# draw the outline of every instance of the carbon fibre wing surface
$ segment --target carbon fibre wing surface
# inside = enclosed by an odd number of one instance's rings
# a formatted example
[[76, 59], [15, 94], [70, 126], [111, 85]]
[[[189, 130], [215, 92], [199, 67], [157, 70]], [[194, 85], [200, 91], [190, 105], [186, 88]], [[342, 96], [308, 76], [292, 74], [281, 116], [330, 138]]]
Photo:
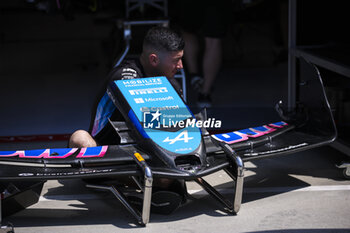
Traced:
[[32, 180], [37, 179], [42, 180], [71, 178], [80, 178], [99, 177], [123, 175], [135, 175], [139, 174], [135, 161], [135, 153], [140, 154], [144, 159], [149, 160], [149, 156], [138, 149], [136, 145], [111, 145], [86, 148], [65, 148], [11, 151], [0, 151], [0, 180], [21, 180], [25, 179]]

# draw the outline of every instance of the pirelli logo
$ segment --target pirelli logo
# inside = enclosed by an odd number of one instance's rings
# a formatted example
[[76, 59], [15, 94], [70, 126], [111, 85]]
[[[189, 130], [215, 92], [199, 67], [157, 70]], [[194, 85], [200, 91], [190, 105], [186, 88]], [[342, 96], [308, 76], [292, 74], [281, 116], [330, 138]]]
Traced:
[[151, 94], [164, 93], [168, 92], [167, 88], [165, 87], [161, 87], [157, 88], [151, 88], [141, 89], [129, 90], [129, 93], [132, 95], [136, 95]]

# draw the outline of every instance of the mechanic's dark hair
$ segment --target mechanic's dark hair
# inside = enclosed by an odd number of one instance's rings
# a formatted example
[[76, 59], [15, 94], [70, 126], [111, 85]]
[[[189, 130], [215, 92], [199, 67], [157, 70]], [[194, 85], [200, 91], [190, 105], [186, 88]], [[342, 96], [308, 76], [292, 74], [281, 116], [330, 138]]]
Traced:
[[150, 29], [147, 33], [144, 39], [143, 44], [143, 48], [146, 48], [153, 49], [159, 52], [163, 51], [170, 52], [174, 52], [179, 51], [184, 49], [185, 43], [180, 33], [169, 28], [165, 27], [158, 26]]

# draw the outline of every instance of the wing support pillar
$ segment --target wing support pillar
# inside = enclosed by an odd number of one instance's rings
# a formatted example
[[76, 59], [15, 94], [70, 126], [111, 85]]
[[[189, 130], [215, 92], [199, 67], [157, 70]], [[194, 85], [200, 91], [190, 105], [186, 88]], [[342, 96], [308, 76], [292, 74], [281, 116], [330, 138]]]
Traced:
[[236, 215], [240, 209], [242, 201], [243, 190], [244, 176], [244, 164], [242, 160], [234, 151], [228, 144], [218, 143], [223, 149], [227, 156], [230, 163], [230, 167], [223, 170], [233, 179], [235, 183], [234, 192], [234, 196], [232, 202], [226, 199], [213, 187], [202, 178], [198, 178], [195, 180], [203, 189], [221, 204], [222, 204], [227, 211]]
[[[135, 160], [142, 171], [143, 175], [143, 185], [139, 182], [136, 182], [143, 192], [143, 200], [142, 211], [141, 213], [133, 206], [129, 203], [128, 199], [116, 186], [112, 185], [102, 185], [88, 184], [87, 187], [92, 188], [106, 190], [110, 191], [124, 206], [137, 220], [139, 224], [144, 226], [148, 223], [150, 218], [151, 200], [152, 195], [153, 177], [151, 168], [147, 164], [139, 153], [134, 153]], [[134, 180], [138, 180], [134, 177], [133, 178]]]
[[235, 192], [233, 200], [233, 209], [230, 210], [231, 212], [237, 214], [240, 209], [240, 205], [241, 207], [243, 193], [244, 175], [244, 164], [242, 160], [228, 144], [224, 144], [223, 146], [222, 144], [223, 149], [227, 155], [227, 156], [230, 161], [231, 165], [231, 169], [227, 168], [225, 170], [228, 175], [235, 181]]

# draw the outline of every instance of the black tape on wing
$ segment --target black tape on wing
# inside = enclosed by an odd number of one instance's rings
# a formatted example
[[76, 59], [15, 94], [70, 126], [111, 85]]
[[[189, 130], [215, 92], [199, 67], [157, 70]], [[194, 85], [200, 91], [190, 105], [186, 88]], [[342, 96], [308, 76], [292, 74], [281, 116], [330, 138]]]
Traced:
[[0, 164], [0, 181], [30, 180], [45, 180], [56, 179], [79, 178], [92, 178], [101, 177], [124, 176], [133, 176], [141, 174], [136, 165], [137, 164], [131, 165], [100, 166], [84, 167], [38, 167], [15, 165], [8, 165]]

